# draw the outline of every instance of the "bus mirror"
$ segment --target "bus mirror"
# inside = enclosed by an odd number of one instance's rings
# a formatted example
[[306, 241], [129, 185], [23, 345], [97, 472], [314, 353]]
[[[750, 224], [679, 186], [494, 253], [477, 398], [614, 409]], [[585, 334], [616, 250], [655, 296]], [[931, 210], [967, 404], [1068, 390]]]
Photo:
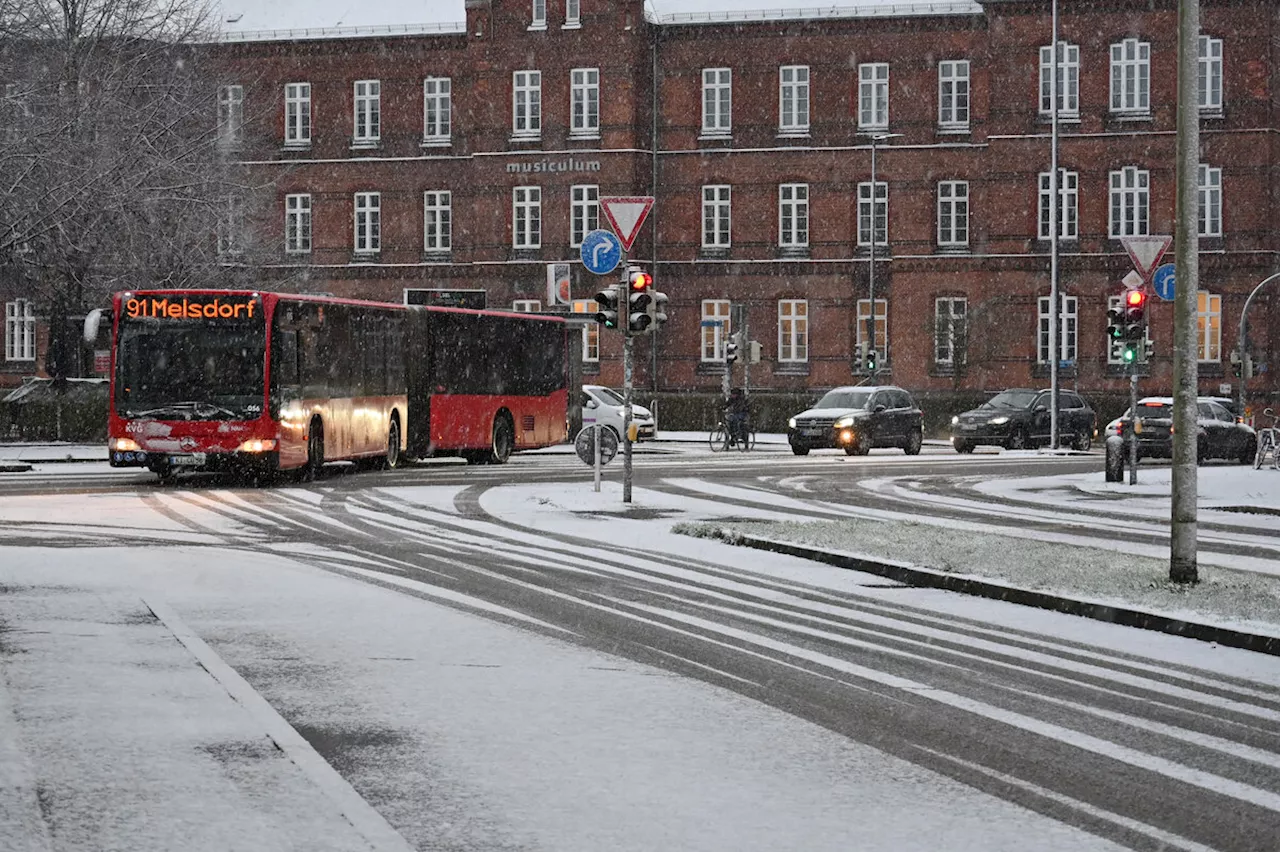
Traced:
[[83, 334], [84, 343], [91, 345], [97, 343], [103, 313], [102, 309], [95, 309], [88, 312], [84, 319]]

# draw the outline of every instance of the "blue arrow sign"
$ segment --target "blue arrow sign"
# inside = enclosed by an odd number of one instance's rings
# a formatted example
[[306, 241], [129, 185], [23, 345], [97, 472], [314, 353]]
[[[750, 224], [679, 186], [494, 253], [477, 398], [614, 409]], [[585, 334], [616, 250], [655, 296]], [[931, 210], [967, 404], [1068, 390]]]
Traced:
[[587, 270], [598, 275], [606, 275], [616, 269], [621, 260], [622, 254], [621, 242], [614, 234], [606, 230], [598, 229], [590, 232], [584, 237], [580, 250], [581, 259]]
[[1175, 294], [1175, 264], [1163, 264], [1155, 270], [1152, 277], [1153, 288], [1157, 296], [1164, 301], [1173, 301]]

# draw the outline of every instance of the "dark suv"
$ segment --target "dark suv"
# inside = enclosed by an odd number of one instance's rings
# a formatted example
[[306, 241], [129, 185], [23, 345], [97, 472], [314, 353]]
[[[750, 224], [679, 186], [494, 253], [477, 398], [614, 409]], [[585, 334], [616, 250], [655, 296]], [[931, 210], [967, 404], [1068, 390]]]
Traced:
[[864, 455], [873, 447], [902, 447], [908, 455], [918, 454], [921, 448], [923, 415], [907, 391], [893, 386], [848, 386], [836, 388], [826, 393], [813, 407], [790, 418], [787, 432], [790, 445], [795, 455], [805, 455], [813, 448], [841, 448], [849, 455]]
[[[1025, 449], [1048, 444], [1051, 436], [1050, 408], [1051, 394], [1050, 390], [1010, 389], [998, 394], [977, 408], [958, 415], [952, 419], [952, 442], [956, 452], [969, 453], [978, 445], [996, 445], [1011, 449]], [[1075, 392], [1059, 390], [1059, 433], [1063, 443], [1085, 452], [1091, 447], [1096, 425], [1094, 410]]]

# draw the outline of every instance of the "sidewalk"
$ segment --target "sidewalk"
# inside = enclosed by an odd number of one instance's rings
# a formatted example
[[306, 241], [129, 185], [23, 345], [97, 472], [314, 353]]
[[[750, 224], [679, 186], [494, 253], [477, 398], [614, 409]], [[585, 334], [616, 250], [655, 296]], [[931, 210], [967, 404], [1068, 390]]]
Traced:
[[20, 463], [46, 463], [100, 461], [104, 462], [108, 460], [108, 452], [105, 442], [100, 444], [85, 444], [65, 442], [48, 442], [46, 443], [0, 443], [0, 465]]

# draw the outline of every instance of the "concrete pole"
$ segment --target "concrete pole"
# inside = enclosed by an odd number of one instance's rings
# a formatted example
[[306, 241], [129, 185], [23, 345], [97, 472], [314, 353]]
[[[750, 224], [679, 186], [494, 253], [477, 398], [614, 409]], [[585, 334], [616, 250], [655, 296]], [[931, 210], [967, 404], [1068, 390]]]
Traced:
[[1198, 88], [1198, 42], [1200, 27], [1199, 0], [1179, 0], [1178, 9], [1176, 179], [1177, 183], [1176, 231], [1176, 281], [1174, 339], [1174, 420], [1171, 517], [1170, 581], [1180, 583], [1198, 583], [1197, 552], [1197, 506], [1198, 484], [1197, 461], [1198, 332], [1198, 168], [1200, 156]]

